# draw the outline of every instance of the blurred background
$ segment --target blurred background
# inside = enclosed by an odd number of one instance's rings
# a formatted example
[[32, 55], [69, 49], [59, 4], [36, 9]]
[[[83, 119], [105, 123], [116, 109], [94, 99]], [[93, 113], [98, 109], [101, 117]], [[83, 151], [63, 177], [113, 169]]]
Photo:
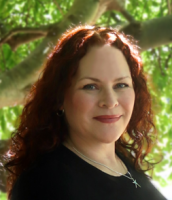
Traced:
[[[153, 175], [153, 182], [168, 200], [172, 200], [172, 172], [172, 0], [90, 0], [0, 0], [0, 156], [7, 151], [9, 143], [9, 139], [13, 130], [17, 127], [18, 121], [17, 119], [21, 112], [23, 107], [23, 100], [31, 86], [37, 79], [47, 57], [48, 53], [52, 50], [58, 39], [66, 29], [73, 27], [80, 24], [88, 24], [102, 26], [108, 26], [116, 28], [126, 34], [134, 37], [140, 47], [141, 54], [144, 66], [144, 70], [147, 76], [149, 89], [152, 95], [152, 102], [155, 115], [155, 120], [159, 136], [159, 140], [153, 151], [164, 156], [163, 161], [156, 165]], [[6, 200], [6, 174], [2, 167], [3, 163], [0, 162], [0, 200]]]

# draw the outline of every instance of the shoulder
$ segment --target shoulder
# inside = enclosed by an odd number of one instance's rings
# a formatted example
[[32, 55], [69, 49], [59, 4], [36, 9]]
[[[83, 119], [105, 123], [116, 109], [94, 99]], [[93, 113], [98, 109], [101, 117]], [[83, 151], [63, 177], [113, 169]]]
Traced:
[[[46, 153], [40, 156], [37, 159], [23, 174], [21, 174], [20, 178], [29, 176], [30, 177], [32, 175], [36, 176], [36, 177], [44, 175], [46, 178], [46, 174], [48, 178], [54, 171], [58, 172], [58, 168], [59, 170], [61, 163], [62, 165], [62, 160], [61, 149], [58, 147], [52, 151]], [[50, 172], [52, 173], [49, 173]]]
[[58, 148], [53, 151], [45, 154], [43, 155], [38, 159], [25, 171], [19, 176], [12, 190], [12, 196], [11, 200], [23, 200], [23, 199], [27, 200], [31, 199], [33, 200], [37, 200], [41, 199], [41, 200], [45, 199], [47, 200], [51, 191], [51, 187], [53, 190], [53, 188], [55, 184], [58, 188], [58, 185], [60, 185], [61, 177], [61, 172], [63, 167], [63, 163], [61, 157], [60, 151]]

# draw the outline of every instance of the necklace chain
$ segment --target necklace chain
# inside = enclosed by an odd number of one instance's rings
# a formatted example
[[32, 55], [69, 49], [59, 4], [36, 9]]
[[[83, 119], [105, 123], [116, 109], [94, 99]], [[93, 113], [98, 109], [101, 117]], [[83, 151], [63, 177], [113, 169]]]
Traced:
[[138, 185], [140, 187], [141, 187], [136, 181], [135, 179], [134, 181], [134, 179], [129, 171], [126, 172], [130, 175], [128, 176], [126, 175], [116, 171], [103, 164], [89, 158], [83, 154], [79, 151], [73, 146], [73, 149], [80, 155], [86, 159], [92, 162], [102, 166], [108, 169], [113, 172], [115, 172], [115, 173], [123, 176], [131, 180], [132, 180], [135, 185], [136, 189]]

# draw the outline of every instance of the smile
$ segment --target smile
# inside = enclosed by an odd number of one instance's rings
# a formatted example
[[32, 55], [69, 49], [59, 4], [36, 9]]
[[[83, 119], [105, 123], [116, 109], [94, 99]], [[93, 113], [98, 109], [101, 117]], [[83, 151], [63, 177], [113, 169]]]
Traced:
[[119, 117], [103, 117], [105, 118], [101, 117], [96, 117], [93, 119], [95, 119], [103, 123], [114, 123], [118, 121], [121, 117], [122, 116], [117, 116]]

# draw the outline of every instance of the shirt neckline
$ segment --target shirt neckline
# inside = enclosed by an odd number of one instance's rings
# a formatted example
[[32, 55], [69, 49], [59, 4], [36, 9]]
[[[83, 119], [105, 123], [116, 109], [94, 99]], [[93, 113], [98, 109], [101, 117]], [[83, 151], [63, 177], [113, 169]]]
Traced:
[[93, 170], [98, 173], [100, 173], [107, 176], [114, 178], [127, 178], [124, 176], [129, 176], [128, 173], [129, 172], [131, 173], [129, 169], [129, 167], [127, 163], [125, 162], [123, 158], [120, 157], [122, 157], [117, 151], [116, 153], [125, 165], [127, 169], [127, 173], [123, 174], [119, 176], [117, 176], [111, 175], [97, 168], [84, 160], [72, 151], [62, 144], [61, 145], [60, 144], [61, 148], [65, 150], [65, 152], [70, 154], [70, 156], [71, 156], [76, 159], [77, 159], [77, 161], [83, 165], [87, 165], [87, 167], [88, 167], [92, 170]]

